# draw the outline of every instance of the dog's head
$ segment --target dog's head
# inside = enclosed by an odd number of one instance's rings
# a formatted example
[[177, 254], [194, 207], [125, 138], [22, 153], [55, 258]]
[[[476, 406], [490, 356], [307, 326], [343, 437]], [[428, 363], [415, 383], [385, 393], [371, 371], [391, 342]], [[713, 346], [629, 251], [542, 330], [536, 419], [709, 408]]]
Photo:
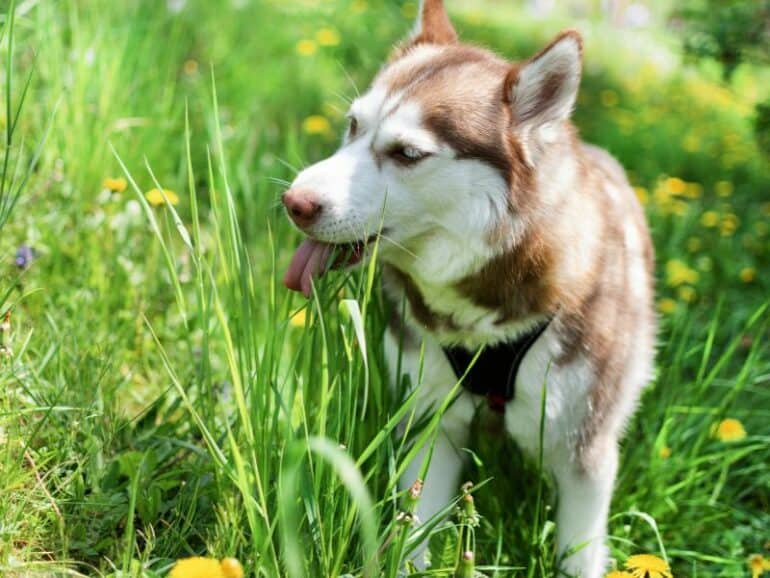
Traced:
[[383, 232], [382, 257], [387, 259], [420, 252], [420, 246], [445, 236], [490, 243], [515, 234], [516, 228], [525, 226], [527, 208], [532, 206], [539, 159], [552, 143], [567, 140], [570, 130], [568, 120], [576, 97], [581, 71], [581, 39], [577, 31], [564, 31], [537, 55], [522, 63], [509, 63], [486, 50], [459, 43], [441, 0], [423, 0], [413, 36], [397, 48], [368, 91], [353, 102], [348, 113], [349, 126], [341, 146], [334, 155], [303, 170], [282, 197], [291, 220], [312, 239], [299, 250], [285, 279], [288, 287], [309, 292], [310, 276], [322, 269], [333, 245], [346, 245], [354, 251], [349, 260], [357, 260], [368, 240]]

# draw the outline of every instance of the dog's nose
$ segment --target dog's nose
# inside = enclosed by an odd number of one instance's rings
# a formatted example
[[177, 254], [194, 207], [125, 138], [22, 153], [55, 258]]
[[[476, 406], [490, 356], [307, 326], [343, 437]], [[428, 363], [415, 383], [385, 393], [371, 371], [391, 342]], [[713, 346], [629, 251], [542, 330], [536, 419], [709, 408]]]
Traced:
[[321, 205], [313, 192], [303, 189], [297, 189], [293, 188], [284, 192], [282, 196], [282, 201], [291, 219], [300, 227], [308, 227], [317, 221], [322, 209]]

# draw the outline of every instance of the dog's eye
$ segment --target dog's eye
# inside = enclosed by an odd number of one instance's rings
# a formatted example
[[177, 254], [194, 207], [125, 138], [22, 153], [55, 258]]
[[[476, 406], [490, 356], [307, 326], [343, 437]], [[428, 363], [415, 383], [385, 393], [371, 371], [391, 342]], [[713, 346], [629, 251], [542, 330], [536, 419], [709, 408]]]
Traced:
[[358, 131], [358, 122], [356, 117], [351, 116], [349, 119], [348, 138], [354, 138]]
[[396, 145], [390, 149], [388, 154], [390, 158], [402, 164], [410, 165], [418, 162], [430, 155], [428, 153], [413, 146], [407, 145]]

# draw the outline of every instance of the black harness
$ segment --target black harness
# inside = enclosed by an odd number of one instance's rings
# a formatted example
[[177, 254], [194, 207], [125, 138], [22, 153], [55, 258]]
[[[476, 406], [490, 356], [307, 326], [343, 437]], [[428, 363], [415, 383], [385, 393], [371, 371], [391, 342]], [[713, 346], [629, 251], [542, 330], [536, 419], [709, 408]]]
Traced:
[[516, 377], [521, 363], [527, 352], [549, 325], [551, 319], [547, 319], [513, 341], [485, 347], [472, 367], [468, 369], [477, 352], [461, 347], [445, 347], [443, 350], [459, 380], [468, 371], [462, 384], [465, 389], [474, 394], [486, 396], [490, 409], [500, 413], [504, 412], [505, 404], [514, 398]]

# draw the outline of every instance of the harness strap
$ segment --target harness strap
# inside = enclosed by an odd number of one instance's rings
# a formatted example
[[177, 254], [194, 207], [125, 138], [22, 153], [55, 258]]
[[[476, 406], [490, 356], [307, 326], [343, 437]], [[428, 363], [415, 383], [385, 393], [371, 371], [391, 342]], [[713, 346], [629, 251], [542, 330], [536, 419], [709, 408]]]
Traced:
[[468, 371], [462, 384], [465, 389], [471, 393], [486, 396], [490, 409], [503, 414], [506, 403], [514, 399], [516, 378], [521, 363], [526, 354], [535, 342], [543, 333], [550, 323], [550, 317], [519, 337], [515, 340], [485, 347], [472, 367], [468, 369], [476, 353], [460, 346], [444, 347], [443, 350], [452, 367], [457, 378], [460, 379]]

